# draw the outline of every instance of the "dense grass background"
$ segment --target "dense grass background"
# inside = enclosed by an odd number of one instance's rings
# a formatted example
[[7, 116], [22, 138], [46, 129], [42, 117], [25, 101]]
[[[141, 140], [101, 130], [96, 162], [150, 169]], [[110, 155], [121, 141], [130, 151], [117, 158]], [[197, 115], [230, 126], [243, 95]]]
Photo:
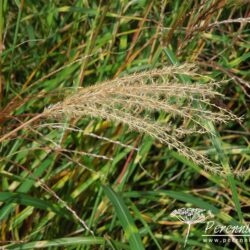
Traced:
[[[234, 175], [218, 176], [206, 172], [200, 167], [148, 137], [129, 131], [125, 126], [107, 121], [88, 119], [63, 121], [67, 126], [74, 125], [84, 131], [69, 131], [65, 129], [54, 129], [50, 127], [38, 128], [39, 124], [53, 122], [53, 120], [35, 122], [2, 142], [0, 148], [0, 170], [1, 176], [0, 209], [1, 245], [9, 249], [30, 249], [46, 247], [53, 249], [144, 249], [182, 249], [187, 227], [169, 216], [174, 209], [185, 207], [195, 207], [209, 209], [215, 214], [214, 220], [225, 225], [249, 222], [250, 191], [248, 170], [250, 156], [249, 139], [249, 90], [250, 26], [249, 22], [250, 8], [248, 1], [198, 0], [152, 1], [141, 0], [129, 1], [34, 1], [28, 0], [14, 1], [0, 0], [0, 46], [1, 50], [0, 69], [0, 126], [1, 137], [42, 112], [44, 108], [60, 100], [69, 89], [73, 92], [77, 88], [145, 69], [186, 62], [196, 63], [201, 73], [219, 81], [225, 79], [230, 81], [221, 83], [220, 90], [227, 98], [223, 101], [215, 98], [214, 103], [244, 117], [242, 124], [234, 122], [216, 127], [217, 136], [191, 136], [184, 139], [188, 146], [204, 152], [217, 161], [227, 170], [229, 165], [234, 170], [246, 172], [240, 177]], [[249, 249], [249, 243], [238, 245], [232, 243], [222, 244], [203, 243], [200, 236], [203, 232], [204, 225], [197, 225], [192, 228], [186, 249]], [[85, 131], [141, 148], [139, 152], [96, 138], [84, 135]], [[113, 161], [85, 156], [75, 151], [87, 152], [112, 157]], [[94, 233], [84, 230], [80, 219], [87, 223]], [[62, 148], [55, 148], [52, 142], [59, 144]], [[66, 206], [79, 216], [72, 214]]]

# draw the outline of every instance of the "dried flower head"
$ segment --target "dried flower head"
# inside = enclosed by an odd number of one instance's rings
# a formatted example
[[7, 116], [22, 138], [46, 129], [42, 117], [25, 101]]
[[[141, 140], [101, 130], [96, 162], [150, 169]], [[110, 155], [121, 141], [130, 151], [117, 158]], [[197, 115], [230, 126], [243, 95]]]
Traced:
[[181, 209], [177, 209], [172, 212], [171, 212], [170, 216], [172, 216], [176, 217], [181, 221], [187, 224], [193, 224], [200, 223], [205, 221], [206, 217], [206, 216], [202, 213], [206, 211], [205, 209], [195, 208], [179, 208]]
[[[80, 118], [84, 117], [101, 118], [125, 124], [132, 130], [149, 135], [170, 148], [177, 150], [178, 152], [199, 165], [215, 172], [221, 170], [219, 166], [212, 162], [202, 154], [187, 146], [178, 138], [193, 133], [202, 133], [209, 132], [204, 124], [204, 120], [209, 120], [213, 122], [224, 122], [236, 118], [233, 114], [211, 102], [211, 98], [217, 97], [221, 98], [221, 94], [214, 90], [217, 83], [211, 81], [205, 84], [187, 82], [187, 83], [180, 82], [178, 78], [180, 75], [198, 76], [193, 65], [186, 64], [179, 66], [170, 66], [134, 74], [113, 80], [104, 82], [88, 87], [78, 89], [77, 92], [68, 96], [62, 101], [45, 109], [44, 114], [51, 117], [59, 118], [63, 116]], [[164, 117], [162, 113], [170, 115]]]

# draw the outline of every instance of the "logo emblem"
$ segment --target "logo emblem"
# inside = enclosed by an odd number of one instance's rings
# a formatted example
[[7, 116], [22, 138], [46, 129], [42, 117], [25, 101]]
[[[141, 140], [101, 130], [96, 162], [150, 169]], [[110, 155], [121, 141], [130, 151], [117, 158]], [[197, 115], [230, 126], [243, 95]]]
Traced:
[[187, 233], [185, 238], [184, 247], [185, 247], [189, 236], [190, 230], [192, 225], [205, 222], [208, 218], [212, 218], [213, 216], [213, 215], [210, 210], [208, 211], [204, 209], [196, 208], [179, 208], [181, 209], [177, 209], [171, 212], [170, 216], [173, 217], [175, 217], [184, 224], [188, 224], [188, 228]]

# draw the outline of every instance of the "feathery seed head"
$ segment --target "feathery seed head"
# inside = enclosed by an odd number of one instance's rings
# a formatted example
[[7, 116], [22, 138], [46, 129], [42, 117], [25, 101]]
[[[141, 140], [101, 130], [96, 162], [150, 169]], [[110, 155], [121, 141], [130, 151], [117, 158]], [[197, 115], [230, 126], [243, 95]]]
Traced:
[[[187, 158], [213, 172], [220, 172], [220, 167], [198, 152], [184, 145], [178, 138], [193, 133], [204, 133], [209, 131], [204, 124], [204, 120], [209, 120], [216, 123], [230, 120], [238, 118], [227, 110], [212, 103], [210, 98], [221, 97], [221, 94], [214, 90], [218, 83], [211, 81], [207, 84], [193, 83], [183, 83], [178, 80], [178, 75], [188, 75], [194, 77], [199, 76], [194, 65], [185, 64], [180, 66], [172, 66], [134, 74], [113, 80], [78, 89], [77, 93], [67, 96], [63, 101], [49, 107], [44, 111], [47, 116], [59, 118], [63, 116], [80, 118], [84, 117], [101, 118], [125, 124], [131, 129], [151, 136], [167, 146], [176, 150]], [[161, 111], [170, 115], [167, 122], [155, 118]]]

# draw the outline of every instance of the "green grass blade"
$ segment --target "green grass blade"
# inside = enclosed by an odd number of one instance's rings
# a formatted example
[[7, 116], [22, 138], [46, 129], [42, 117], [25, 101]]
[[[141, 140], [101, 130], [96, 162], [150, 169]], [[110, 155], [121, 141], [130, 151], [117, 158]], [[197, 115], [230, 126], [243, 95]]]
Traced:
[[219, 157], [220, 160], [224, 170], [225, 171], [227, 176], [226, 176], [231, 190], [232, 192], [232, 197], [235, 204], [235, 208], [237, 212], [239, 218], [241, 222], [243, 221], [243, 217], [242, 213], [239, 199], [236, 184], [236, 182], [231, 171], [228, 160], [223, 150], [222, 145], [220, 138], [213, 125], [211, 122], [207, 122], [206, 124], [214, 135], [216, 135], [217, 136], [212, 136], [212, 142], [218, 153]]
[[44, 210], [49, 210], [54, 212], [62, 216], [68, 215], [69, 213], [64, 209], [63, 209], [56, 204], [43, 200], [36, 198], [30, 196], [22, 193], [4, 192], [0, 192], [0, 201], [2, 202], [15, 203], [33, 207]]
[[17, 41], [17, 37], [19, 29], [21, 19], [22, 11], [24, 3], [24, 1], [22, 1], [18, 7], [19, 8], [17, 20], [15, 29], [14, 38], [11, 50], [12, 50], [11, 65], [12, 68], [13, 66], [13, 57], [15, 48]]
[[103, 186], [104, 191], [106, 195], [107, 195], [113, 206], [121, 224], [125, 232], [126, 238], [128, 239], [131, 249], [132, 250], [139, 250], [144, 249], [138, 230], [131, 215], [122, 198], [117, 194], [109, 187], [105, 186]]
[[133, 198], [141, 198], [139, 199], [146, 198], [152, 200], [159, 200], [161, 197], [168, 196], [176, 200], [191, 204], [199, 208], [203, 208], [204, 209], [209, 210], [217, 217], [226, 222], [231, 224], [232, 225], [239, 225], [239, 223], [232, 217], [228, 214], [222, 211], [218, 208], [217, 207], [210, 203], [183, 191], [162, 190], [157, 190], [159, 191], [146, 191], [142, 192], [134, 191], [124, 193], [125, 198], [126, 197]]
[[96, 237], [90, 236], [92, 237], [76, 237], [62, 238], [50, 240], [37, 241], [25, 243], [14, 244], [3, 246], [5, 250], [6, 249], [23, 249], [21, 250], [30, 249], [38, 249], [52, 247], [58, 247], [62, 246], [62, 247], [75, 245], [73, 246], [88, 245], [104, 245], [105, 241], [102, 237]]
[[144, 227], [147, 232], [151, 237], [155, 244], [157, 248], [157, 249], [162, 250], [162, 249], [159, 243], [153, 233], [148, 224], [144, 219], [139, 210], [132, 201], [130, 201], [132, 208], [135, 214], [140, 220], [144, 226]]

